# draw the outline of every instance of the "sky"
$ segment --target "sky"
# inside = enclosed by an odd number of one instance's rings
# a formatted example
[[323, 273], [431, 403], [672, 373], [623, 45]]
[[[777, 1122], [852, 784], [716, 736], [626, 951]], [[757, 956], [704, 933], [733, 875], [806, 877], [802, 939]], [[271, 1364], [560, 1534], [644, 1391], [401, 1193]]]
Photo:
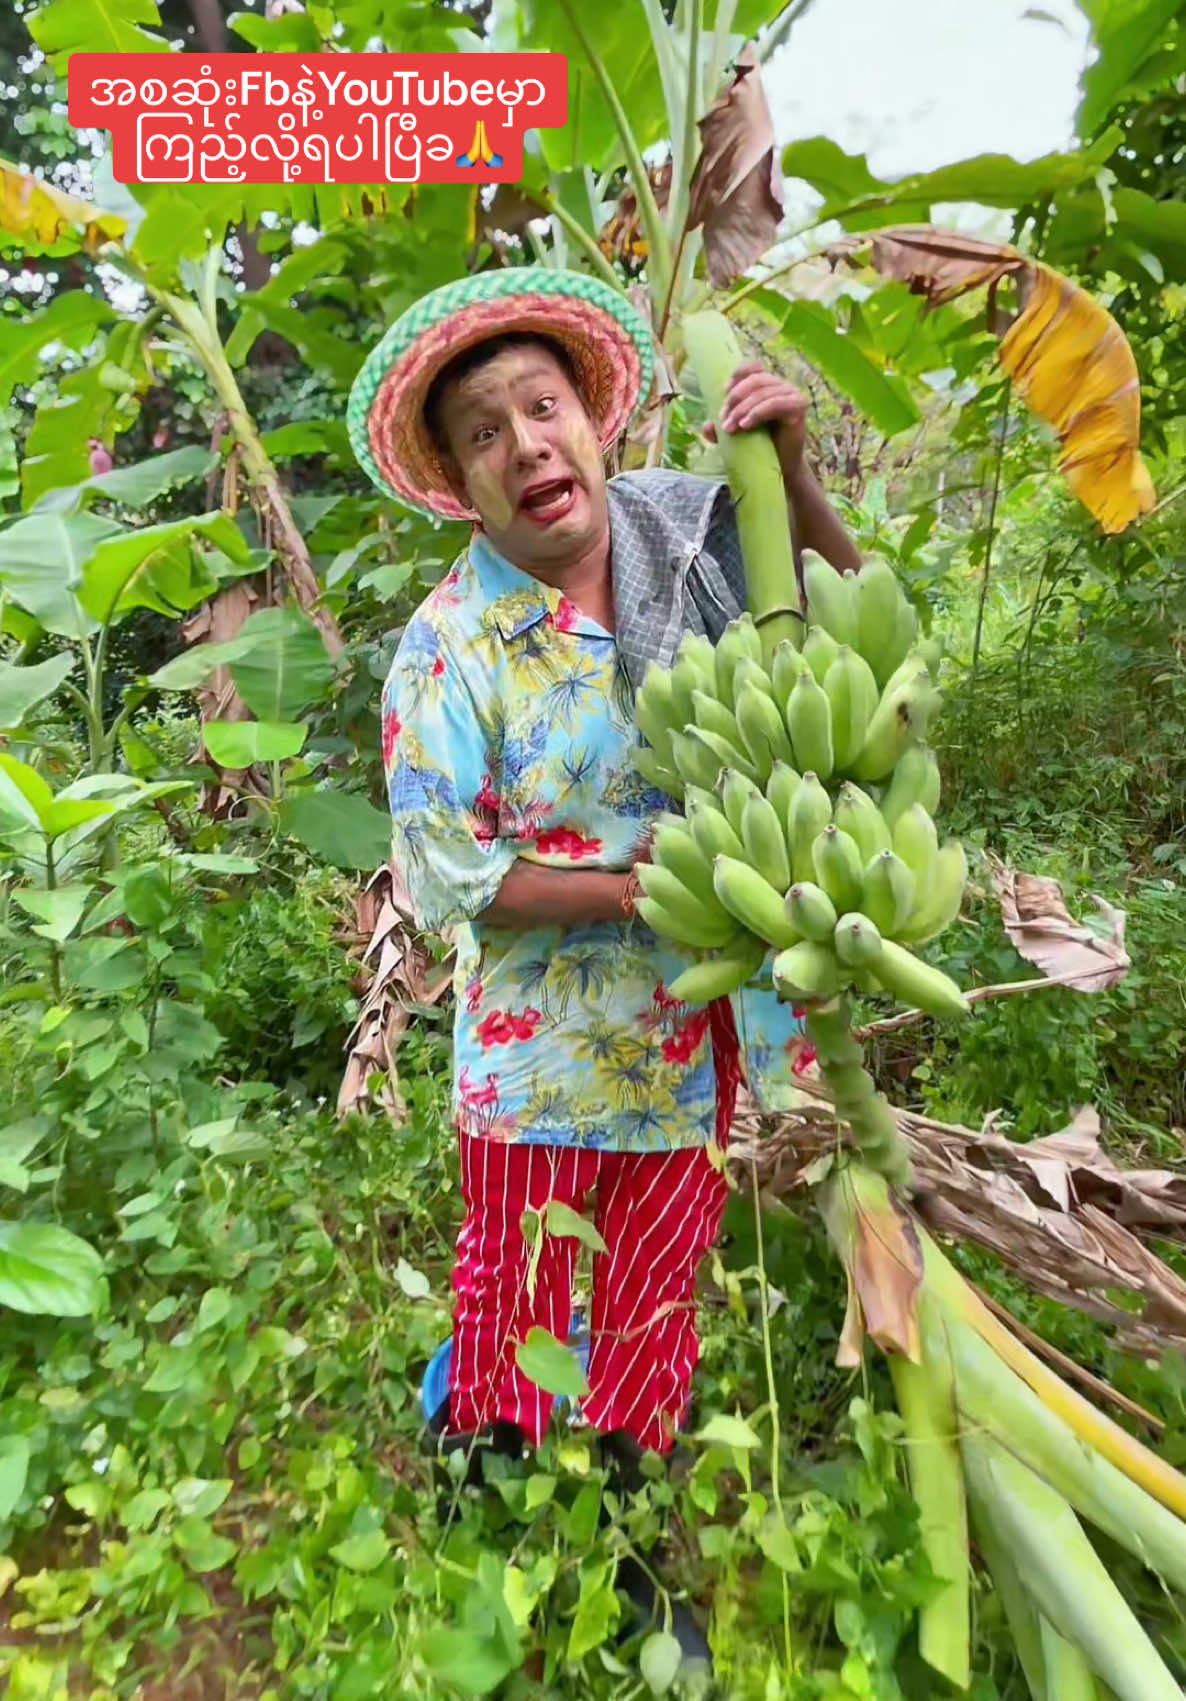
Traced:
[[874, 172], [893, 178], [985, 152], [1004, 152], [1024, 160], [1067, 147], [1072, 141], [1079, 76], [1091, 52], [1088, 22], [1073, 0], [815, 0], [765, 67], [764, 79], [779, 144], [823, 133], [850, 151], [866, 151]]

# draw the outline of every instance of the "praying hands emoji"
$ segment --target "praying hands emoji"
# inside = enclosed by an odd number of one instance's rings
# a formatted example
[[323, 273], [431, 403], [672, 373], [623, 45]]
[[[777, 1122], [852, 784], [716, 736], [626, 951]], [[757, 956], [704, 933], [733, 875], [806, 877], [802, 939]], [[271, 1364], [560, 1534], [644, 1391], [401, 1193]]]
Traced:
[[479, 118], [476, 123], [474, 135], [467, 152], [458, 156], [456, 163], [462, 167], [471, 167], [480, 159], [486, 165], [496, 169], [503, 165], [502, 155], [494, 151], [488, 139], [484, 119]]

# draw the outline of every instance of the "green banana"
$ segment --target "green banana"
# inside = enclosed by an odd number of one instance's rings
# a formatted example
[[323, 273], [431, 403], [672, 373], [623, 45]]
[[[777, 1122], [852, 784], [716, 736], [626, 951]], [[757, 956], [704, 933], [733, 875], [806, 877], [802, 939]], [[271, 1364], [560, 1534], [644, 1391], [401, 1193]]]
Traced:
[[670, 672], [660, 668], [653, 660], [648, 665], [636, 698], [636, 718], [638, 726], [649, 744], [666, 765], [671, 766], [671, 735], [676, 723], [676, 718]]
[[840, 646], [822, 682], [831, 707], [835, 768], [842, 773], [855, 761], [864, 743], [868, 728], [879, 703], [879, 693], [873, 673], [862, 656], [849, 646]]
[[759, 937], [780, 948], [794, 943], [800, 938], [786, 914], [782, 895], [747, 862], [721, 855], [714, 859], [713, 870], [715, 894], [720, 903], [730, 915]]
[[941, 788], [938, 764], [931, 749], [923, 743], [909, 747], [901, 756], [879, 806], [887, 824], [892, 830], [900, 816], [917, 801], [933, 816], [939, 805]]
[[829, 668], [836, 657], [839, 647], [835, 638], [822, 626], [810, 626], [803, 645], [802, 655], [807, 662], [817, 682], [822, 685]]
[[688, 734], [700, 742], [716, 757], [719, 768], [734, 768], [756, 783], [761, 779], [760, 771], [750, 760], [742, 747], [735, 745], [717, 733], [701, 726], [692, 726], [687, 729]]
[[818, 776], [812, 771], [805, 773], [793, 799], [787, 823], [792, 875], [794, 880], [815, 882], [815, 871], [812, 849], [815, 840], [830, 822], [832, 811], [830, 799]]
[[734, 696], [733, 683], [735, 669], [740, 661], [747, 658], [760, 666], [763, 658], [761, 641], [752, 617], [747, 611], [728, 624], [716, 645], [714, 669], [718, 696], [723, 703], [731, 704]]
[[688, 648], [686, 638], [670, 675], [677, 730], [694, 722], [693, 692], [700, 689], [711, 695], [715, 692], [715, 665], [706, 666], [694, 648]]
[[791, 805], [801, 783], [801, 778], [798, 772], [787, 763], [780, 759], [775, 761], [765, 787], [765, 794], [774, 807], [789, 841], [789, 817]]
[[798, 677], [809, 668], [802, 651], [796, 649], [789, 639], [784, 639], [775, 648], [771, 663], [771, 678], [775, 702], [785, 714], [785, 707]]
[[915, 876], [917, 893], [922, 894], [928, 889], [932, 870], [938, 851], [937, 831], [933, 819], [921, 804], [915, 803], [898, 818], [893, 831], [893, 849]]
[[925, 943], [945, 930], [959, 915], [967, 880], [967, 857], [959, 841], [950, 840], [944, 843], [938, 850], [930, 871], [928, 886], [917, 902], [901, 931], [902, 940], [912, 944]]
[[735, 704], [744, 686], [750, 684], [774, 701], [774, 686], [770, 675], [763, 665], [745, 656], [738, 664], [733, 673], [733, 700]]
[[894, 650], [900, 612], [905, 600], [895, 572], [883, 558], [874, 555], [868, 557], [857, 574], [856, 583], [857, 634], [856, 646], [867, 661], [880, 682], [886, 678], [896, 664], [888, 661]]
[[[885, 654], [883, 662], [887, 679], [917, 644], [918, 624], [914, 609], [907, 599], [903, 597], [894, 628], [892, 641]], [[885, 682], [879, 674], [879, 685]]]
[[759, 783], [766, 783], [776, 759], [791, 763], [794, 757], [782, 715], [772, 698], [748, 681], [737, 690], [736, 711], [738, 728], [752, 764], [758, 771]]
[[734, 832], [740, 839], [742, 815], [746, 801], [757, 789], [753, 780], [735, 768], [727, 768], [722, 770], [716, 789], [726, 818]]
[[635, 769], [649, 785], [678, 800], [684, 796], [684, 782], [679, 774], [662, 763], [654, 751], [644, 746], [637, 746], [631, 754]]
[[876, 782], [887, 778], [910, 745], [925, 737], [926, 722], [932, 705], [929, 678], [924, 668], [912, 679], [883, 696], [869, 726], [865, 742], [850, 771], [857, 780]]
[[857, 907], [873, 921], [884, 939], [892, 939], [902, 930], [913, 911], [915, 900], [915, 880], [909, 869], [893, 851], [887, 850], [873, 857], [865, 866], [860, 902]]
[[881, 810], [863, 790], [847, 781], [839, 790], [834, 817], [836, 825], [854, 839], [861, 854], [862, 867], [878, 852], [892, 848], [892, 836]]
[[888, 694], [896, 690], [898, 686], [924, 672], [929, 675], [925, 660], [917, 648], [912, 648], [895, 669], [886, 681], [881, 695]]
[[857, 610], [855, 590], [856, 575], [841, 575], [816, 552], [806, 549], [802, 551], [804, 585], [806, 592], [809, 623], [821, 626], [840, 644], [856, 645], [857, 640]]
[[748, 799], [742, 812], [741, 835], [747, 860], [781, 895], [792, 882], [785, 829], [775, 808], [765, 796], [756, 791]]
[[798, 882], [791, 886], [786, 895], [786, 912], [792, 924], [803, 938], [825, 943], [833, 939], [837, 923], [837, 911], [831, 899], [821, 887], [811, 882]]
[[969, 1014], [970, 1007], [964, 994], [955, 982], [942, 971], [922, 962], [910, 951], [893, 941], [883, 940], [882, 950], [873, 971], [880, 984], [898, 1001], [938, 1017], [954, 1017]]
[[715, 785], [724, 764], [719, 756], [709, 745], [694, 725], [689, 725], [688, 730], [675, 732], [672, 739], [673, 759], [677, 770], [684, 782], [699, 785], [709, 789]]
[[715, 647], [712, 642], [706, 635], [689, 632], [685, 632], [682, 637], [676, 655], [676, 660], [691, 659], [710, 681], [715, 680]]
[[772, 966], [774, 983], [781, 996], [823, 999], [834, 997], [839, 990], [840, 980], [834, 953], [828, 945], [812, 940], [804, 940], [780, 952]]
[[800, 675], [786, 705], [786, 719], [796, 767], [802, 772], [814, 771], [823, 782], [833, 772], [834, 760], [831, 709], [827, 695], [810, 672]]
[[636, 900], [636, 913], [655, 934], [669, 939], [683, 946], [700, 951], [727, 946], [739, 931], [733, 922], [728, 931], [705, 926], [701, 920], [692, 926], [682, 915], [674, 915], [659, 901], [644, 895]]
[[693, 805], [706, 805], [720, 810], [720, 803], [715, 790], [691, 784], [684, 787], [684, 807], [685, 815], [689, 814]]
[[687, 927], [701, 930], [694, 934], [695, 942], [709, 946], [721, 944], [736, 931], [730, 914], [719, 902], [714, 888], [705, 896], [693, 890], [668, 867], [654, 862], [637, 864], [637, 874], [645, 895], [661, 905], [670, 916]]
[[697, 847], [710, 862], [717, 854], [726, 854], [740, 858], [744, 856], [744, 849], [740, 837], [730, 825], [715, 798], [711, 803], [686, 802], [689, 825]]
[[857, 843], [833, 823], [828, 825], [815, 840], [812, 850], [817, 882], [830, 897], [839, 914], [858, 908], [863, 892], [863, 865]]
[[668, 995], [692, 1006], [706, 1005], [716, 999], [740, 990], [760, 972], [769, 948], [766, 942], [744, 933], [730, 949], [693, 965], [683, 971], [667, 987]]
[[652, 842], [653, 861], [656, 865], [668, 869], [695, 896], [715, 908], [715, 895], [712, 880], [711, 862], [699, 848], [687, 823], [682, 821], [677, 824], [663, 824], [656, 827]]
[[834, 946], [839, 960], [846, 966], [863, 969], [876, 964], [882, 950], [881, 936], [873, 921], [867, 916], [858, 911], [843, 914], [837, 922], [833, 936]]
[[725, 739], [731, 746], [740, 749], [744, 743], [734, 713], [721, 702], [717, 696], [698, 689], [692, 693], [694, 722], [699, 729], [712, 731]]

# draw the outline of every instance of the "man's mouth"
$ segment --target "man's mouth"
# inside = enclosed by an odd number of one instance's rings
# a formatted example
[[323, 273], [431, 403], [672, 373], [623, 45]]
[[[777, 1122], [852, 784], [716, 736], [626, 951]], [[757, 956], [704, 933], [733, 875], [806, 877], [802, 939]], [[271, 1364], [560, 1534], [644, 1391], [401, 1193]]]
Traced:
[[551, 523], [567, 514], [572, 506], [576, 496], [576, 484], [572, 478], [562, 478], [536, 484], [523, 493], [519, 506], [524, 514], [539, 524]]

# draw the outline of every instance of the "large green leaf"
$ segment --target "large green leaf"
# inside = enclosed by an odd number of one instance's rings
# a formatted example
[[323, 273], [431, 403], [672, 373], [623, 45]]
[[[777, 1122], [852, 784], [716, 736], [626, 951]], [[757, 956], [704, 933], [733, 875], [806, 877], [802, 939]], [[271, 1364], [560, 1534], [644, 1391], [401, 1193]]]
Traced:
[[0, 321], [0, 408], [7, 406], [15, 387], [32, 383], [37, 376], [45, 350], [58, 341], [75, 350], [84, 347], [92, 340], [95, 330], [115, 317], [113, 310], [106, 301], [83, 290], [72, 290], [59, 295], [42, 311], [22, 316], [6, 315]]
[[515, 1362], [521, 1373], [545, 1391], [554, 1395], [579, 1398], [588, 1393], [588, 1385], [579, 1362], [571, 1349], [542, 1327], [533, 1327], [515, 1349]]
[[229, 26], [252, 45], [257, 51], [268, 52], [318, 53], [325, 50], [325, 44], [315, 22], [302, 11], [285, 13], [273, 18], [247, 12], [232, 12], [227, 20]]
[[0, 730], [18, 728], [32, 709], [55, 693], [76, 665], [76, 657], [68, 652], [51, 657], [39, 664], [22, 666], [0, 661]]
[[750, 301], [778, 324], [780, 336], [833, 386], [854, 402], [859, 410], [888, 437], [919, 423], [919, 413], [902, 381], [886, 374], [864, 354], [853, 339], [845, 335], [837, 326], [829, 311], [818, 302], [790, 301], [771, 290], [754, 291]]
[[1090, 21], [1099, 56], [1085, 71], [1081, 80], [1082, 98], [1075, 123], [1079, 134], [1091, 137], [1107, 119], [1110, 112], [1150, 61], [1162, 51], [1169, 23], [1181, 12], [1181, 0], [1079, 0]]
[[62, 1316], [90, 1315], [98, 1309], [103, 1299], [102, 1260], [94, 1248], [74, 1234], [54, 1224], [31, 1222], [0, 1222], [0, 1305], [23, 1313]]
[[645, 148], [664, 137], [667, 127], [661, 83], [643, 10], [639, 3], [590, 6], [582, 0], [523, 0], [524, 46], [565, 54], [568, 59], [569, 91], [568, 120], [564, 128], [540, 130], [540, 143], [549, 166], [560, 172], [588, 166], [599, 173], [622, 161], [624, 157], [608, 105], [570, 18], [573, 8], [579, 12], [581, 23], [618, 94], [640, 147]]
[[325, 372], [343, 389], [348, 388], [359, 370], [366, 353], [361, 344], [346, 338], [344, 319], [325, 310], [303, 310], [269, 298], [251, 299], [244, 305], [231, 352], [236, 359], [244, 356], [263, 326], [267, 326], [294, 344], [310, 366]]
[[143, 53], [169, 51], [169, 44], [163, 37], [141, 29], [141, 25], [160, 26], [160, 19], [155, 0], [52, 0], [28, 16], [28, 27], [32, 36], [57, 69], [64, 72], [70, 55], [75, 52]]
[[251, 647], [229, 663], [237, 690], [254, 715], [264, 721], [285, 722], [295, 721], [304, 709], [323, 698], [336, 673], [318, 628], [304, 615], [293, 608], [275, 608], [258, 611], [244, 626], [242, 635], [251, 635]]
[[868, 197], [884, 193], [888, 185], [872, 173], [864, 153], [849, 153], [830, 137], [817, 136], [794, 141], [783, 151], [782, 168], [785, 175], [806, 182], [823, 197], [827, 206], [855, 204]]
[[78, 639], [96, 630], [93, 619], [81, 608], [76, 593], [81, 587], [85, 568], [103, 542], [122, 535], [122, 529], [114, 522], [85, 512], [65, 515], [50, 513], [29, 515], [0, 532], [0, 589], [50, 633]]
[[99, 382], [100, 363], [95, 363], [60, 379], [54, 394], [39, 405], [26, 443], [20, 471], [23, 506], [30, 507], [45, 491], [84, 481], [90, 475], [89, 438], [102, 439], [118, 397]]
[[301, 723], [254, 720], [241, 722], [219, 721], [207, 722], [203, 729], [203, 740], [210, 755], [219, 766], [229, 769], [244, 769], [258, 762], [282, 761], [297, 755], [304, 744], [308, 729]]
[[34, 504], [34, 512], [71, 510], [83, 505], [92, 496], [100, 496], [135, 509], [144, 509], [169, 490], [204, 477], [220, 462], [217, 452], [193, 444], [129, 466], [116, 468], [105, 474], [94, 475], [80, 483], [48, 491]]
[[311, 454], [329, 454], [347, 465], [352, 454], [347, 427], [343, 421], [335, 420], [290, 421], [262, 434], [261, 441], [266, 453], [275, 461]]
[[221, 510], [148, 527], [125, 531], [100, 543], [84, 566], [78, 601], [100, 625], [117, 619], [137, 608], [147, 608], [166, 615], [180, 614], [197, 605], [215, 589], [217, 581], [192, 546], [195, 535], [205, 537], [234, 561], [246, 561], [250, 547], [232, 518]]
[[10, 1519], [24, 1491], [31, 1452], [28, 1437], [18, 1434], [0, 1435], [0, 1525]]
[[94, 899], [94, 888], [88, 885], [72, 885], [52, 888], [15, 888], [12, 893], [13, 900], [29, 914], [37, 918], [39, 923], [31, 930], [40, 936], [61, 942], [67, 938], [77, 924], [87, 906]]
[[372, 871], [389, 860], [391, 852], [391, 822], [388, 814], [375, 808], [366, 798], [354, 793], [327, 790], [300, 791], [287, 797], [278, 808], [278, 823], [282, 832], [300, 842], [320, 860], [335, 867], [354, 870]]
[[52, 790], [42, 776], [28, 764], [5, 752], [0, 751], [0, 824], [5, 820], [41, 831], [54, 802]]
[[1091, 192], [1060, 199], [1046, 237], [1045, 257], [1058, 266], [1082, 265], [1084, 252], [1091, 251], [1094, 267], [1111, 267], [1124, 275], [1148, 275], [1149, 268], [1143, 256], [1152, 255], [1168, 280], [1186, 281], [1186, 201], [1158, 200], [1140, 190], [1120, 186], [1112, 191], [1113, 222], [1109, 230], [1101, 195]]
[[133, 255], [151, 271], [158, 268], [167, 275], [181, 258], [200, 259], [213, 243], [220, 245], [228, 229], [245, 219], [249, 225], [258, 224], [260, 213], [269, 210], [284, 218], [292, 209], [293, 194], [308, 196], [308, 190], [295, 185], [273, 184], [262, 185], [183, 183], [175, 184], [136, 184], [136, 197], [146, 211], [131, 246]]
[[1077, 153], [1053, 153], [1029, 162], [1019, 162], [1006, 155], [985, 154], [891, 182], [874, 179], [863, 156], [852, 156], [846, 167], [842, 151], [821, 137], [791, 144], [783, 151], [783, 173], [806, 182], [825, 198], [818, 215], [821, 223], [834, 218], [849, 223], [870, 213], [902, 217], [901, 208], [929, 207], [938, 202], [974, 202], [994, 207], [1013, 208], [1058, 195], [1093, 179], [1115, 147], [1118, 134], [1111, 132]]
[[246, 654], [256, 641], [251, 630], [251, 618], [235, 637], [216, 643], [201, 643], [175, 657], [148, 677], [148, 683], [160, 689], [181, 691], [196, 689], [217, 669]]

